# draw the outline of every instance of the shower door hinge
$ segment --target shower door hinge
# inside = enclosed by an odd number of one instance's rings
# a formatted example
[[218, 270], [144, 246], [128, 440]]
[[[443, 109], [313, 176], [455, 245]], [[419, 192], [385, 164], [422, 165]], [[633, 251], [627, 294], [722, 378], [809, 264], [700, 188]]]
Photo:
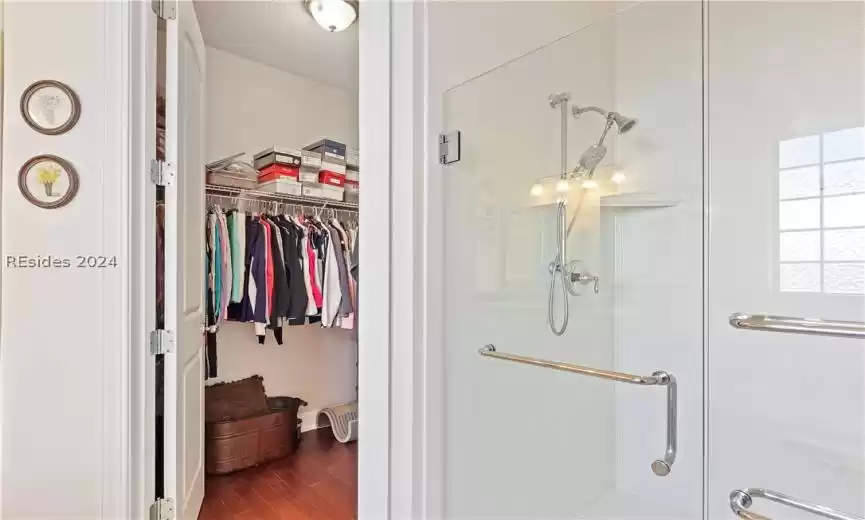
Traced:
[[151, 504], [149, 512], [149, 520], [174, 520], [174, 501], [170, 498], [162, 498], [157, 500]]
[[173, 182], [176, 173], [176, 169], [172, 163], [163, 161], [154, 158], [151, 162], [151, 181], [158, 186], [170, 186]]
[[460, 147], [461, 134], [460, 131], [451, 131], [453, 132], [439, 134], [439, 163], [443, 165], [451, 164], [460, 160]]
[[162, 355], [170, 353], [174, 351], [175, 338], [173, 331], [161, 329], [157, 329], [150, 332], [150, 351], [151, 355]]
[[172, 20], [176, 19], [176, 0], [151, 0], [151, 7], [155, 14], [160, 18], [166, 20]]

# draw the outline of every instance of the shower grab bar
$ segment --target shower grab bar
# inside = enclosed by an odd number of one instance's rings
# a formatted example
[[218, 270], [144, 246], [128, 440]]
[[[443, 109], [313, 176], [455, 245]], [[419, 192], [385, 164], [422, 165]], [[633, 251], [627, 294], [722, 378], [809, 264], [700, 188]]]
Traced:
[[768, 331], [840, 337], [861, 339], [865, 338], [865, 322], [828, 320], [769, 315], [753, 315], [741, 313], [731, 315], [729, 321], [732, 326], [739, 329], [760, 330]]
[[865, 520], [859, 517], [823, 506], [806, 502], [778, 492], [760, 488], [749, 488], [742, 490], [734, 490], [730, 495], [730, 507], [736, 515], [747, 520], [771, 520], [770, 518], [748, 510], [753, 503], [753, 498], [762, 498], [803, 511], [834, 520]]
[[663, 371], [656, 371], [650, 376], [642, 376], [597, 369], [565, 363], [545, 360], [498, 352], [493, 344], [489, 344], [478, 350], [481, 356], [490, 357], [513, 362], [531, 365], [625, 383], [646, 386], [667, 386], [666, 437], [666, 449], [663, 459], [655, 460], [651, 465], [652, 471], [659, 476], [665, 476], [669, 474], [677, 454], [677, 382], [674, 375]]

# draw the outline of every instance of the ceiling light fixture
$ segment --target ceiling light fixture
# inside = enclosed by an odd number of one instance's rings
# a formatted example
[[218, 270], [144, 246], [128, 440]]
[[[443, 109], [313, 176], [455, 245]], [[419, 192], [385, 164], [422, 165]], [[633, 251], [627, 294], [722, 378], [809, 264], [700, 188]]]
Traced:
[[309, 13], [321, 27], [330, 32], [338, 32], [346, 29], [354, 23], [357, 18], [358, 14], [357, 2], [352, 0], [304, 0], [304, 5]]

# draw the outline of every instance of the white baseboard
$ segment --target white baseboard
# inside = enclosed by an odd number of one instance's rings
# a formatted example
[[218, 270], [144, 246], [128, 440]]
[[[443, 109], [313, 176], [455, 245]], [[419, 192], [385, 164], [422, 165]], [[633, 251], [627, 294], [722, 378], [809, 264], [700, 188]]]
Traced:
[[314, 410], [297, 414], [302, 421], [301, 428], [301, 433], [306, 432], [317, 429], [319, 428], [317, 418], [320, 410]]

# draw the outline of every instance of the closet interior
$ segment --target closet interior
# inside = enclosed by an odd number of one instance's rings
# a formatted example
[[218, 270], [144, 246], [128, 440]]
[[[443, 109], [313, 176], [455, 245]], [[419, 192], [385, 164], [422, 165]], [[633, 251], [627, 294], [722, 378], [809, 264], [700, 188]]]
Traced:
[[[358, 247], [360, 236], [358, 197], [360, 187], [357, 112], [357, 27], [338, 32], [323, 31], [303, 2], [194, 2], [205, 49], [205, 175], [203, 277], [207, 317], [201, 342], [205, 357], [203, 431], [205, 486], [199, 519], [244, 518], [310, 518], [347, 519], [356, 518], [358, 415], [357, 399]], [[162, 134], [165, 125], [160, 113], [157, 120]]]

